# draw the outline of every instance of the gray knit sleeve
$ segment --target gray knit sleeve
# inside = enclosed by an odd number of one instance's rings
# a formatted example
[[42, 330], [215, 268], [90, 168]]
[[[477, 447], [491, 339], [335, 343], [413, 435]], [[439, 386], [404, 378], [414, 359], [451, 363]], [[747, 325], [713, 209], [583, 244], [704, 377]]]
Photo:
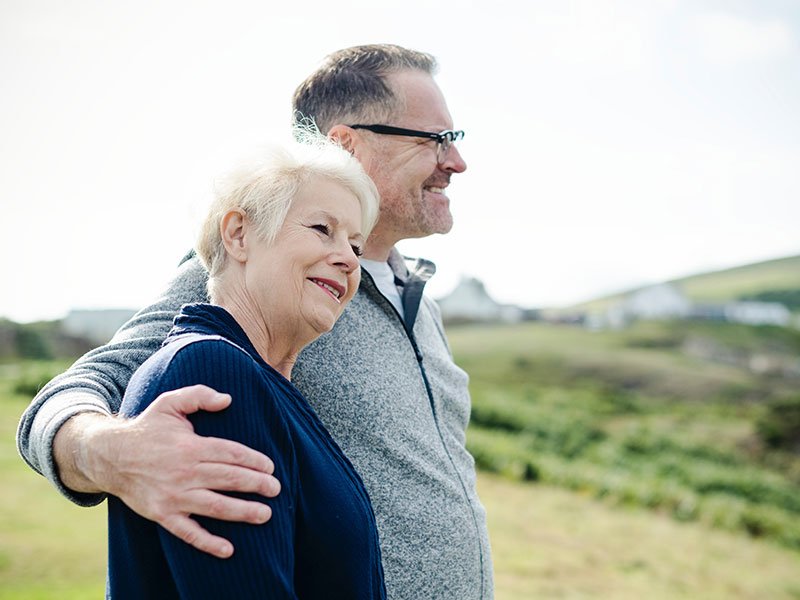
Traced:
[[169, 283], [164, 294], [151, 305], [141, 310], [122, 326], [109, 343], [84, 355], [64, 373], [56, 377], [41, 389], [22, 416], [17, 433], [17, 444], [20, 454], [31, 467], [46, 477], [64, 495], [77, 504], [87, 506], [96, 505], [104, 499], [104, 494], [81, 494], [66, 488], [59, 479], [53, 456], [53, 440], [60, 426], [71, 417], [83, 412], [96, 412], [111, 415], [117, 412], [129, 380], [135, 370], [160, 347], [182, 305], [187, 303], [207, 301], [207, 272], [195, 256], [182, 263], [175, 278]]

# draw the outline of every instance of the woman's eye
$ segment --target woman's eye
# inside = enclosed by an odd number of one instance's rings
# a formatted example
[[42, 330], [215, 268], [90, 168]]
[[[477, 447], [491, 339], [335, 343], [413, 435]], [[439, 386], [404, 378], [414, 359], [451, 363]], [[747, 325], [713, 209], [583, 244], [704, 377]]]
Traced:
[[351, 247], [356, 257], [361, 257], [363, 253], [361, 247], [356, 245], [352, 245]]
[[319, 224], [315, 225], [312, 225], [311, 228], [316, 230], [326, 235], [330, 235], [330, 228], [325, 224]]

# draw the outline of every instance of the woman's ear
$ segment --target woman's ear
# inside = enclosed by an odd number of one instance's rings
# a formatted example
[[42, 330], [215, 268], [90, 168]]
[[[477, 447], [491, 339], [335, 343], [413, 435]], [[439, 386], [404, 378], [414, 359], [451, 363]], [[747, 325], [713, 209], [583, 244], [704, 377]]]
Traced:
[[248, 257], [246, 237], [251, 225], [249, 220], [244, 212], [241, 208], [236, 207], [230, 210], [224, 215], [220, 224], [220, 231], [223, 244], [228, 255], [234, 260], [238, 262], [246, 262]]

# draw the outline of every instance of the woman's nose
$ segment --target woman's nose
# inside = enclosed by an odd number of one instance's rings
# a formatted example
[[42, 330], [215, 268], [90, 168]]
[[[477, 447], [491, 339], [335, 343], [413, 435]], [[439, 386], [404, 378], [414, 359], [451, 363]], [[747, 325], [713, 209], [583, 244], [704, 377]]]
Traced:
[[333, 258], [334, 264], [349, 273], [353, 271], [359, 267], [359, 261], [352, 244], [348, 239], [342, 239], [337, 242], [337, 246]]

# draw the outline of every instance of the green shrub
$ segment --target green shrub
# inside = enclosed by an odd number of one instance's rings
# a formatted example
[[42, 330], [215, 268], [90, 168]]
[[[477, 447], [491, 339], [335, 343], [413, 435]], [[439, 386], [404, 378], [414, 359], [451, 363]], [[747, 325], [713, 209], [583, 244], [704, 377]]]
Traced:
[[528, 441], [527, 446], [530, 451], [543, 451], [571, 457], [579, 456], [590, 446], [606, 437], [601, 429], [591, 424], [590, 418], [574, 410], [555, 411], [549, 408], [531, 403], [509, 401], [500, 394], [493, 398], [480, 402], [473, 403], [471, 419], [473, 424], [485, 428], [512, 433], [524, 433]]
[[25, 377], [19, 379], [13, 384], [12, 389], [14, 393], [33, 398], [45, 383], [47, 383], [48, 379], [32, 378]]
[[513, 480], [530, 481], [535, 481], [539, 479], [539, 469], [525, 447], [524, 439], [521, 440], [520, 436], [513, 436], [503, 432], [471, 427], [467, 439], [467, 448], [474, 458], [478, 468], [491, 472], [501, 474]]
[[769, 447], [800, 452], [800, 396], [792, 398], [776, 400], [768, 404], [764, 413], [758, 420], [756, 424], [757, 430], [762, 439]]
[[762, 292], [755, 294], [742, 296], [741, 300], [751, 300], [767, 302], [778, 302], [784, 305], [790, 310], [800, 310], [800, 289], [784, 289], [782, 290], [771, 290]]
[[10, 379], [10, 391], [15, 394], [19, 394], [28, 398], [33, 398], [43, 386], [64, 369], [62, 363], [42, 361], [31, 361], [28, 367], [22, 369], [12, 377]]

